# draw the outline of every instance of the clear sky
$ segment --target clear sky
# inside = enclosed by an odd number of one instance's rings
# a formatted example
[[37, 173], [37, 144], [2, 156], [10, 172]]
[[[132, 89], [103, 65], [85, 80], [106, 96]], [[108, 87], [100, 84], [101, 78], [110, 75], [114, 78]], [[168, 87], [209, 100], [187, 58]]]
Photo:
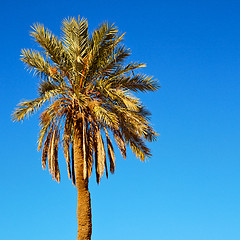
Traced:
[[1, 2], [0, 17], [1, 24], [0, 93], [1, 110], [0, 125], [0, 162], [0, 240], [45, 240], [52, 239], [65, 240], [76, 239], [77, 231], [76, 208], [76, 190], [67, 178], [65, 161], [60, 154], [61, 184], [54, 182], [48, 172], [41, 169], [40, 154], [37, 150], [38, 122], [38, 114], [21, 124], [11, 122], [11, 113], [18, 102], [24, 99], [32, 99], [36, 97], [37, 79], [27, 72], [20, 60], [20, 49], [25, 48], [37, 48], [29, 35], [30, 27], [35, 22], [43, 23], [57, 35], [60, 34], [61, 21], [66, 17], [79, 15], [88, 19], [90, 31], [106, 20], [117, 25], [121, 32], [126, 32], [125, 43], [132, 51], [132, 59], [147, 63], [144, 73], [155, 76], [159, 81], [162, 87], [158, 92], [139, 96], [152, 112], [152, 123], [160, 135], [157, 142], [147, 145], [152, 149], [153, 157], [146, 163], [139, 162], [129, 151], [127, 160], [123, 160], [118, 154], [115, 174], [110, 176], [108, 180], [104, 177], [98, 186], [93, 175], [90, 182], [93, 216], [93, 240], [144, 240], [148, 239], [161, 240], [240, 240], [240, 53], [240, 2], [231, 0], [205, 1], [176, 0], [152, 1], [111, 0], [105, 1], [51, 1], [47, 0], [37, 1], [15, 0]]

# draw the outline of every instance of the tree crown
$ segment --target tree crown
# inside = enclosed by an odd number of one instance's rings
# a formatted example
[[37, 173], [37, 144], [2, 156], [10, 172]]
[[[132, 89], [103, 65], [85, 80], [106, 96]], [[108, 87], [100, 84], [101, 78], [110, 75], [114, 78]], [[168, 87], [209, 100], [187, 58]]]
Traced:
[[20, 121], [43, 107], [40, 119], [40, 132], [38, 142], [38, 150], [42, 149], [42, 165], [45, 169], [48, 161], [49, 170], [55, 180], [60, 181], [60, 174], [58, 164], [58, 145], [62, 142], [68, 169], [69, 179], [70, 177], [75, 185], [74, 163], [74, 157], [71, 150], [73, 146], [73, 139], [76, 131], [80, 132], [84, 162], [84, 177], [88, 179], [91, 175], [94, 160], [98, 184], [105, 170], [108, 177], [105, 148], [107, 149], [107, 153], [110, 164], [110, 171], [114, 174], [115, 166], [115, 156], [111, 138], [115, 139], [123, 157], [126, 158], [126, 144], [130, 147], [135, 155], [142, 161], [151, 156], [150, 149], [146, 146], [145, 141], [152, 141], [156, 139], [157, 134], [149, 123], [150, 113], [138, 98], [133, 95], [134, 92], [156, 91], [159, 86], [156, 80], [146, 75], [134, 72], [146, 64], [131, 62], [126, 64], [126, 60], [131, 54], [122, 42], [124, 34], [120, 35], [117, 28], [114, 24], [104, 23], [97, 28], [90, 36], [88, 32], [88, 24], [86, 19], [78, 17], [63, 20], [62, 27], [63, 36], [61, 40], [41, 24], [34, 24], [30, 34], [39, 45], [42, 51], [23, 48], [21, 58], [29, 70], [33, 70], [35, 75], [40, 79], [38, 87], [38, 98], [21, 102], [13, 114], [13, 121]]

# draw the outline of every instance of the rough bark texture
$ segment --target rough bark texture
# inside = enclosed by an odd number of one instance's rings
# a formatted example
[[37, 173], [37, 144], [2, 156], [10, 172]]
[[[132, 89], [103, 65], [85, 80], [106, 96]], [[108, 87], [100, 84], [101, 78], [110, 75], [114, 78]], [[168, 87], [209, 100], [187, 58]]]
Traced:
[[91, 203], [90, 194], [88, 188], [88, 178], [84, 180], [83, 173], [83, 152], [81, 135], [80, 130], [75, 128], [74, 141], [74, 161], [76, 180], [77, 191], [78, 195], [77, 200], [77, 213], [78, 229], [77, 240], [89, 240], [91, 239], [92, 231], [91, 208]]

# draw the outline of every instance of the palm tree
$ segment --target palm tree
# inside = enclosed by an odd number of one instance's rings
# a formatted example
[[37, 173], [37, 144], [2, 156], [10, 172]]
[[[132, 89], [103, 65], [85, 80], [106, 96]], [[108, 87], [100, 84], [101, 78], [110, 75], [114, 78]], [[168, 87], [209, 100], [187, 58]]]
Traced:
[[59, 182], [60, 178], [58, 159], [58, 147], [62, 141], [69, 177], [77, 188], [78, 197], [77, 209], [78, 231], [77, 239], [91, 239], [92, 230], [91, 215], [91, 201], [88, 186], [88, 182], [92, 172], [93, 162], [95, 166], [96, 178], [98, 184], [105, 171], [108, 178], [106, 154], [108, 156], [111, 174], [115, 172], [115, 157], [112, 139], [114, 139], [123, 157], [126, 158], [126, 146], [129, 146], [138, 158], [144, 162], [151, 154], [149, 148], [145, 145], [145, 140], [152, 141], [156, 139], [156, 134], [148, 121], [150, 114], [138, 98], [134, 97], [132, 92], [144, 92], [157, 90], [158, 86], [157, 82], [150, 77], [133, 71], [145, 66], [144, 64], [131, 62], [126, 64], [125, 59], [130, 56], [130, 51], [122, 43], [124, 34], [120, 35], [116, 27], [107, 23], [100, 25], [90, 36], [88, 32], [88, 24], [86, 19], [77, 18], [64, 19], [62, 26], [63, 35], [61, 40], [41, 24], [34, 24], [30, 34], [41, 47], [41, 51], [25, 49], [22, 50], [21, 60], [25, 63], [29, 70], [33, 70], [35, 74], [40, 80], [38, 87], [38, 98], [21, 102], [13, 113], [13, 121], [20, 121], [34, 113], [42, 107], [43, 111], [40, 116], [40, 133], [38, 141], [38, 150], [42, 149], [42, 166], [45, 170], [48, 161], [48, 167], [53, 179]]

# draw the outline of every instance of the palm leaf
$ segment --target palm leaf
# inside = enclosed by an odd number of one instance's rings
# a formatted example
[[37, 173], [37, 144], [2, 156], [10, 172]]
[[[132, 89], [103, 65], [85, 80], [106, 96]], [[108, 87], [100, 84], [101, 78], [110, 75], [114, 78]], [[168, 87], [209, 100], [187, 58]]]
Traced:
[[71, 172], [70, 155], [70, 148], [71, 132], [71, 120], [69, 115], [68, 115], [65, 120], [64, 132], [63, 137], [63, 143], [64, 155], [66, 160], [67, 166], [68, 176], [70, 180], [72, 176]]
[[72, 142], [71, 155], [72, 169], [72, 182], [75, 187], [76, 181], [75, 175], [74, 160], [74, 147]]
[[105, 155], [105, 151], [101, 134], [100, 130], [98, 126], [95, 126], [95, 159], [95, 163], [96, 173], [97, 183], [100, 183], [100, 180], [104, 172], [105, 166], [106, 157]]
[[110, 172], [113, 174], [115, 171], [115, 156], [113, 146], [109, 136], [108, 132], [106, 128], [104, 128], [107, 142], [108, 158], [109, 156], [110, 166]]
[[64, 70], [69, 69], [69, 58], [68, 53], [65, 48], [62, 42], [53, 34], [52, 34], [50, 30], [44, 27], [44, 25], [40, 24], [34, 24], [30, 33], [31, 36], [34, 37], [35, 41], [44, 49], [46, 55], [50, 57], [50, 59]]
[[87, 137], [86, 141], [87, 145], [86, 154], [87, 167], [88, 173], [88, 178], [90, 178], [92, 171], [93, 161], [94, 145], [94, 140], [92, 126], [89, 124], [87, 124], [86, 131], [86, 139]]
[[119, 130], [114, 130], [113, 133], [114, 133], [114, 137], [122, 155], [125, 160], [126, 158], [126, 149], [125, 142], [121, 133]]

